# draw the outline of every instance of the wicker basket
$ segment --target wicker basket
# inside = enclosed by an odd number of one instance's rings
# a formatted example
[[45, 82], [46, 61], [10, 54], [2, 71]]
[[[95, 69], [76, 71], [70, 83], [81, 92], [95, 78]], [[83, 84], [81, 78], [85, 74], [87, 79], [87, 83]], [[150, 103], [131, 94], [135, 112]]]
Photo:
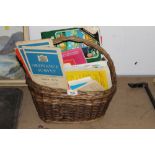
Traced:
[[94, 92], [78, 92], [78, 95], [74, 96], [71, 96], [67, 95], [66, 90], [60, 89], [53, 89], [48, 87], [42, 86], [37, 84], [27, 77], [26, 76], [27, 83], [33, 99], [36, 108], [40, 118], [44, 121], [46, 122], [55, 121], [61, 121], [72, 122], [92, 120], [104, 115], [105, 112], [116, 90], [116, 77], [115, 68], [112, 61], [110, 57], [104, 49], [98, 45], [90, 41], [71, 36], [73, 37], [61, 37], [53, 40], [54, 45], [67, 41], [73, 41], [86, 44], [88, 46], [92, 47], [96, 49], [100, 52], [106, 57], [108, 61], [108, 65], [110, 69], [111, 74], [112, 82], [113, 85], [111, 89], [101, 92], [102, 91]]

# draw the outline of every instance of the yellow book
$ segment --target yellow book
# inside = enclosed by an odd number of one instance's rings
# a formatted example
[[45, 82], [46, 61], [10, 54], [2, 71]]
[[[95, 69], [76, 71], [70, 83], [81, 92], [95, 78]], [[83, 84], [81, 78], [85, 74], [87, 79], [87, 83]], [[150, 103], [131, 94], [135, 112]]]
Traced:
[[[90, 63], [88, 68], [88, 64], [84, 65], [78, 67], [78, 66], [69, 67], [65, 69], [65, 72], [67, 80], [68, 81], [76, 80], [87, 77], [91, 77], [92, 79], [97, 81], [104, 89], [105, 90], [110, 89], [112, 85], [110, 71], [108, 66], [104, 61], [103, 65], [97, 68], [93, 67], [92, 65], [92, 68]], [[99, 63], [101, 63], [100, 61]]]

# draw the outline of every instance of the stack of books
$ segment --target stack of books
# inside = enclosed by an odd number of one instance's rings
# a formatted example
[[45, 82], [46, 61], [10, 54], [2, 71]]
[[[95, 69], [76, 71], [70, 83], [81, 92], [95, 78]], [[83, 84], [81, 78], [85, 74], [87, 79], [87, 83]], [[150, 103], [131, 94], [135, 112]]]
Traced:
[[58, 47], [54, 47], [53, 44], [52, 39], [40, 39], [42, 40], [26, 41], [20, 41], [16, 43], [16, 54], [19, 60], [23, 66], [27, 75], [35, 82], [41, 85], [56, 89], [65, 89], [69, 95], [77, 95], [79, 91], [104, 91], [111, 88], [112, 86], [110, 71], [106, 60], [104, 61], [88, 62], [84, 52], [81, 47], [76, 47], [76, 48], [63, 51]]

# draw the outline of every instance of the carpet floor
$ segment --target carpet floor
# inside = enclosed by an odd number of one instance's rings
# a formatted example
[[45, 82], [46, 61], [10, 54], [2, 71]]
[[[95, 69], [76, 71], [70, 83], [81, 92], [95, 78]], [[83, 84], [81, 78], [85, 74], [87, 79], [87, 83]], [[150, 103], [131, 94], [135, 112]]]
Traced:
[[35, 108], [29, 91], [27, 87], [20, 87], [24, 94], [23, 99], [22, 106], [20, 110], [20, 115], [18, 124], [18, 128], [23, 129], [23, 128], [30, 129], [47, 128], [54, 129], [86, 129], [132, 129], [130, 128], [136, 129], [147, 128], [145, 129], [151, 128], [155, 128], [155, 111], [144, 89], [143, 88], [139, 89], [133, 89], [129, 88], [127, 84], [130, 82], [140, 82], [144, 81], [149, 83], [150, 88], [154, 96], [155, 96], [155, 86], [152, 81], [153, 81], [153, 77], [119, 77], [118, 80], [117, 91], [110, 104], [108, 109], [107, 110], [105, 115], [99, 119], [87, 122], [73, 123], [44, 123], [38, 116], [37, 112]]

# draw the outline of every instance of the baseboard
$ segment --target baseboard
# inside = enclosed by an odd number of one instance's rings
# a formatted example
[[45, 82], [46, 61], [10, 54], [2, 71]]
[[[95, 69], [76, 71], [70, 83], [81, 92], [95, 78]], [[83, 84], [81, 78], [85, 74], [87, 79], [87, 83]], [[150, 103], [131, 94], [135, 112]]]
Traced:
[[150, 77], [155, 79], [155, 75], [117, 75], [117, 77]]
[[0, 86], [27, 86], [26, 81], [24, 80], [0, 80]]

